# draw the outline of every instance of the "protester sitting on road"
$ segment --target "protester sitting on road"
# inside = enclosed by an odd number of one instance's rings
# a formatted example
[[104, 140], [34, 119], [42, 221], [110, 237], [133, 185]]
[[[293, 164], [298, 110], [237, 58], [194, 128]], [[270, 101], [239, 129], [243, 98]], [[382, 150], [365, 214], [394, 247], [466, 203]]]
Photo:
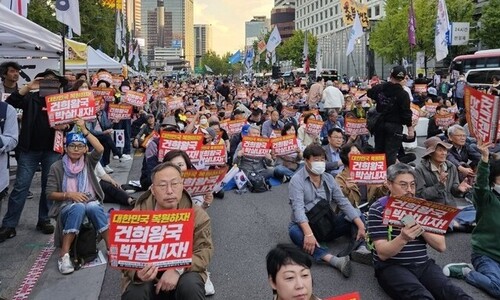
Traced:
[[463, 279], [470, 284], [485, 291], [496, 299], [500, 299], [500, 264], [500, 232], [498, 229], [500, 225], [500, 160], [495, 160], [489, 161], [489, 149], [492, 145], [488, 143], [482, 143], [480, 142], [478, 146], [481, 156], [481, 160], [478, 165], [477, 178], [473, 193], [473, 202], [477, 211], [476, 218], [476, 227], [472, 233], [471, 244], [472, 242], [472, 254], [471, 259], [472, 265], [464, 263], [454, 264], [450, 264], [444, 267], [443, 271], [446, 276]]
[[434, 136], [443, 137], [446, 133], [447, 127], [439, 126], [436, 125], [436, 116], [443, 116], [448, 114], [448, 110], [445, 106], [439, 105], [436, 109], [436, 114], [433, 116], [429, 118], [428, 126], [427, 131], [427, 138], [433, 137]]
[[311, 271], [312, 261], [309, 256], [293, 245], [289, 244], [279, 244], [269, 251], [266, 257], [266, 264], [268, 276], [268, 281], [273, 291], [274, 296], [273, 300], [291, 300], [295, 299], [314, 300], [321, 300], [312, 294], [313, 282]]
[[[85, 126], [85, 122], [81, 119], [77, 119], [76, 122], [79, 132], [70, 132], [66, 138], [66, 153], [63, 158], [52, 165], [48, 178], [46, 191], [48, 199], [54, 202], [50, 210], [50, 217], [57, 219], [58, 227], [55, 237], [55, 245], [61, 247], [58, 263], [59, 271], [63, 274], [73, 273], [74, 269], [69, 254], [70, 247], [79, 231], [86, 216], [97, 231], [104, 239], [108, 248], [108, 233], [109, 221], [101, 203], [104, 198], [104, 194], [93, 171], [105, 149]], [[88, 154], [87, 140], [94, 149]]]
[[[283, 183], [288, 182], [295, 173], [304, 165], [300, 163], [302, 160], [302, 152], [298, 146], [296, 152], [288, 155], [273, 156], [273, 159], [275, 159], [274, 176], [276, 178], [281, 179]], [[291, 135], [296, 136], [296, 132], [295, 129], [291, 123], [286, 123], [281, 131], [281, 136], [287, 136]]]
[[328, 119], [325, 121], [321, 130], [320, 137], [323, 145], [327, 145], [329, 140], [329, 135], [328, 133], [331, 129], [336, 128], [343, 130], [344, 126], [343, 119], [339, 120], [339, 116], [337, 110], [333, 109], [330, 109], [328, 113]]
[[336, 127], [329, 129], [327, 134], [328, 144], [322, 147], [324, 148], [326, 155], [326, 172], [327, 172], [335, 177], [344, 169], [344, 165], [340, 158], [340, 149], [344, 142], [344, 134], [342, 129]]
[[377, 199], [386, 194], [387, 190], [385, 186], [381, 184], [358, 184], [352, 181], [349, 166], [349, 158], [351, 154], [363, 154], [362, 150], [360, 146], [354, 143], [348, 143], [340, 148], [340, 159], [344, 166], [343, 170], [335, 178], [336, 182], [339, 186], [343, 193], [354, 207], [357, 207], [365, 203], [372, 204]]
[[[452, 284], [451, 280], [444, 276], [439, 266], [435, 264], [434, 260], [428, 258], [427, 245], [440, 252], [444, 252], [446, 248], [445, 236], [424, 231], [419, 224], [400, 228], [390, 225], [384, 225], [383, 220], [384, 209], [389, 197], [387, 196], [377, 200], [370, 208], [368, 219], [368, 235], [374, 246], [373, 255], [375, 275], [380, 286], [391, 298], [400, 300], [409, 299], [473, 299], [460, 288]], [[416, 172], [409, 166], [401, 163], [397, 163], [388, 167], [386, 183], [392, 197], [406, 196], [415, 197], [416, 181]]]
[[467, 136], [462, 126], [458, 125], [452, 125], [448, 130], [448, 141], [451, 142], [452, 146], [448, 152], [447, 156], [447, 160], [453, 164], [457, 169], [460, 182], [467, 178], [470, 179], [470, 184], [473, 184], [473, 179], [475, 175], [475, 170], [480, 160], [480, 154], [474, 149], [472, 145], [468, 144], [466, 140]]
[[119, 204], [125, 206], [133, 206], [135, 203], [135, 199], [125, 192], [121, 187], [119, 183], [114, 180], [111, 176], [106, 173], [104, 169], [100, 163], [98, 163], [95, 168], [95, 174], [104, 193], [104, 203], [114, 203]]
[[447, 154], [452, 145], [447, 143], [436, 137], [431, 137], [424, 142], [426, 151], [420, 163], [416, 168], [416, 196], [431, 201], [456, 207], [456, 201], [455, 197], [460, 198], [464, 197], [464, 193], [468, 192], [472, 187], [465, 181], [459, 182], [457, 169], [451, 162], [447, 161]]
[[[272, 167], [274, 163], [271, 153], [266, 153], [265, 157], [257, 157], [245, 155], [243, 151], [242, 143], [241, 141], [235, 150], [235, 154], [233, 158], [233, 163], [238, 165], [238, 166], [248, 177], [250, 173], [254, 173], [262, 175], [266, 180], [273, 176], [274, 171]], [[248, 137], [260, 137], [260, 127], [253, 125], [249, 125], [248, 132]]]
[[[303, 153], [305, 164], [292, 178], [288, 187], [290, 204], [292, 209], [292, 221], [289, 227], [289, 235], [294, 244], [300, 247], [317, 261], [323, 260], [342, 272], [344, 277], [350, 277], [351, 269], [349, 256], [339, 257], [332, 255], [326, 247], [320, 246], [320, 242], [332, 241], [342, 236], [346, 236], [357, 241], [365, 239], [365, 226], [359, 212], [354, 208], [343, 194], [332, 175], [325, 173], [325, 166], [326, 154], [324, 149], [319, 145], [314, 144], [307, 147]], [[371, 254], [361, 242], [359, 248], [352, 253], [353, 260], [366, 263], [371, 263]], [[337, 214], [330, 209], [333, 202], [341, 211]], [[325, 208], [330, 212], [323, 217]], [[327, 222], [321, 222], [325, 217]]]
[[135, 149], [140, 147], [144, 149], [146, 148], [151, 139], [154, 135], [159, 133], [159, 128], [160, 126], [155, 122], [155, 118], [153, 114], [148, 114], [147, 117], [147, 122], [144, 124], [142, 126], [138, 133], [135, 137], [133, 141], [133, 145]]
[[262, 126], [262, 136], [265, 137], [271, 137], [276, 134], [277, 130], [278, 132], [282, 130], [284, 126], [283, 122], [279, 120], [280, 115], [278, 111], [276, 110], [272, 110], [270, 114], [270, 119], [265, 121]]
[[305, 113], [303, 116], [303, 125], [301, 125], [298, 129], [298, 134], [297, 136], [301, 144], [304, 148], [308, 146], [313, 143], [320, 144], [320, 136], [318, 135], [315, 136], [308, 133], [307, 133], [306, 129], [308, 121], [312, 118], [313, 119], [315, 118], [314, 114], [310, 113]]
[[152, 172], [151, 194], [146, 198], [137, 201], [134, 211], [153, 210], [194, 209], [195, 218], [194, 222], [193, 247], [192, 263], [190, 267], [175, 269], [168, 269], [164, 271], [158, 271], [158, 267], [148, 263], [143, 269], [137, 271], [133, 270], [123, 271], [122, 299], [126, 300], [167, 298], [168, 299], [205, 299], [205, 290], [206, 270], [214, 251], [212, 242], [210, 218], [204, 210], [193, 204], [190, 196], [183, 188], [183, 182], [180, 167], [168, 162], [158, 165]]

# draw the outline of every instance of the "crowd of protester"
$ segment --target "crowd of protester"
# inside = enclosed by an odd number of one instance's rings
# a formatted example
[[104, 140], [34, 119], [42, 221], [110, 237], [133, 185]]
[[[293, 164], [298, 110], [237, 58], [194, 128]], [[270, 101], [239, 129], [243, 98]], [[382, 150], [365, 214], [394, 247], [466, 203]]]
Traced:
[[[57, 267], [63, 275], [74, 271], [67, 252], [81, 224], [88, 220], [107, 244], [109, 221], [101, 203], [112, 202], [138, 210], [195, 209], [194, 257], [191, 268], [160, 271], [153, 264], [135, 272], [124, 272], [123, 299], [153, 299], [154, 294], [174, 295], [179, 299], [201, 299], [214, 293], [207, 270], [213, 251], [208, 210], [215, 198], [222, 198], [231, 187], [227, 181], [223, 190], [192, 197], [183, 189], [182, 173], [188, 170], [238, 166], [248, 180], [246, 184], [232, 187], [243, 192], [268, 190], [271, 186], [288, 182], [291, 219], [288, 230], [293, 245], [280, 245], [268, 254], [267, 263], [270, 284], [279, 299], [287, 299], [283, 272], [293, 274], [294, 278], [310, 278], [310, 254], [317, 261], [324, 261], [347, 277], [351, 275], [351, 260], [374, 266], [377, 281], [392, 299], [473, 299], [446, 277], [464, 278], [469, 283], [484, 290], [494, 297], [500, 298], [500, 261], [499, 232], [488, 228], [499, 222], [494, 213], [500, 213], [500, 144], [485, 144], [470, 135], [465, 116], [463, 76], [451, 83], [445, 79], [426, 80], [422, 75], [412, 81], [402, 66], [394, 67], [385, 83], [376, 76], [364, 82], [332, 81], [318, 77], [312, 85], [289, 86], [280, 80], [259, 85], [254, 82], [247, 86], [225, 78], [207, 77], [178, 81], [135, 77], [114, 82], [99, 76], [110, 73], [102, 69], [90, 78], [83, 74], [60, 74], [52, 69], [39, 74], [33, 80], [20, 88], [17, 83], [20, 66], [13, 61], [0, 65], [3, 92], [9, 93], [7, 117], [0, 133], [0, 189], [8, 201], [0, 232], [0, 243], [14, 237], [35, 171], [41, 167], [42, 185], [36, 229], [45, 234], [57, 234], [56, 245], [61, 249]], [[394, 229], [382, 223], [382, 215], [388, 195], [417, 197], [452, 206], [470, 202], [454, 220], [449, 230], [472, 232], [472, 263], [450, 264], [442, 270], [427, 255], [427, 244], [441, 253], [446, 250], [445, 236], [424, 231], [419, 225]], [[59, 82], [61, 91], [86, 91], [98, 87], [115, 88], [115, 95], [97, 106], [96, 120], [84, 121], [78, 117], [73, 123], [50, 127], [44, 97], [40, 92], [40, 79], [50, 79]], [[173, 150], [160, 157], [160, 132], [201, 135], [204, 145], [224, 145], [226, 154], [226, 163], [208, 167], [200, 161], [193, 162], [183, 150]], [[352, 181], [349, 163], [350, 154], [385, 153], [388, 170], [385, 184], [359, 184]], [[132, 159], [132, 151], [143, 152], [139, 191], [145, 191], [136, 201], [112, 178], [111, 159], [125, 162]], [[271, 149], [263, 156], [251, 156], [244, 151], [243, 140], [249, 137], [277, 138], [294, 135], [297, 146], [291, 154], [278, 155]], [[127, 118], [115, 121], [108, 116], [110, 103], [121, 103], [128, 90], [146, 94], [146, 101], [142, 107], [135, 107]], [[353, 118], [370, 120], [375, 114], [378, 119], [372, 132], [346, 135], [346, 121]], [[404, 144], [415, 142], [422, 120], [428, 121], [424, 155], [419, 162]], [[6, 168], [9, 153], [16, 148], [17, 176], [9, 194]], [[333, 255], [323, 242], [334, 242], [339, 236], [347, 236], [349, 241], [341, 255]], [[331, 214], [329, 228], [319, 228], [310, 221], [325, 211]], [[299, 293], [313, 300], [311, 279], [299, 282]], [[65, 133], [64, 156], [53, 150], [57, 132]], [[116, 147], [115, 130], [124, 130], [124, 147]], [[237, 131], [228, 129], [228, 120], [243, 120]], [[435, 122], [440, 116], [451, 116], [452, 121], [445, 126]], [[308, 123], [323, 121], [321, 130], [311, 131]], [[181, 105], [172, 106], [172, 101], [180, 99]], [[264, 190], [251, 185], [264, 184]], [[51, 224], [50, 217], [56, 221], [56, 228]]]

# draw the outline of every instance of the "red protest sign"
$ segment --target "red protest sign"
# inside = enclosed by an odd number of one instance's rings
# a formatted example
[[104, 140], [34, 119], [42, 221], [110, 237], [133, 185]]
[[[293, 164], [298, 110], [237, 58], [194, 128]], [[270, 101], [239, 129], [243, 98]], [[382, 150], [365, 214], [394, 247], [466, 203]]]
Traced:
[[118, 87], [116, 88], [120, 87], [124, 79], [123, 76], [112, 76], [112, 82], [113, 86]]
[[426, 103], [425, 106], [425, 111], [429, 113], [430, 114], [435, 114], [437, 109], [437, 105], [438, 107], [439, 103]]
[[115, 120], [130, 119], [131, 117], [133, 107], [131, 105], [127, 104], [121, 104], [123, 103], [117, 104], [113, 103], [109, 103], [108, 110], [108, 118], [111, 120]]
[[288, 100], [286, 99], [290, 98], [290, 93], [289, 95], [290, 91], [288, 89], [284, 89], [282, 90], [278, 90], [277, 95], [278, 100], [282, 101], [284, 100]]
[[440, 115], [437, 114], [433, 117], [435, 118], [435, 122], [438, 127], [448, 127], [454, 124], [455, 124], [455, 116], [454, 114], [450, 114]]
[[307, 133], [313, 136], [318, 136], [320, 133], [324, 123], [323, 121], [318, 120], [311, 118], [309, 118], [306, 125], [306, 133]]
[[326, 300], [360, 300], [361, 298], [359, 293], [358, 292], [354, 292], [352, 293], [346, 294], [338, 296], [334, 296], [329, 298], [323, 299]]
[[94, 97], [92, 91], [75, 91], [66, 93], [51, 95], [45, 97], [46, 104], [49, 121], [51, 127], [61, 124], [73, 123], [75, 118], [79, 117], [85, 120], [93, 120], [96, 116], [96, 111]]
[[414, 88], [415, 93], [426, 93], [427, 91], [427, 84], [416, 84], [415, 83]]
[[271, 140], [271, 150], [272, 148], [274, 154], [278, 156], [288, 155], [291, 154], [295, 153], [298, 148], [298, 144], [297, 139], [295, 135], [286, 135], [288, 136], [284, 136], [273, 138]]
[[295, 94], [301, 94], [302, 92], [302, 88], [300, 87], [293, 87], [292, 89], [292, 93]]
[[420, 113], [421, 111], [419, 106], [412, 103], [410, 106], [410, 108], [412, 112], [412, 124], [416, 125], [417, 124], [420, 117]]
[[231, 120], [227, 122], [227, 129], [224, 129], [227, 131], [228, 135], [232, 136], [237, 134], [241, 133], [242, 129], [242, 127], [248, 122], [244, 119], [240, 120]]
[[366, 124], [367, 120], [363, 118], [358, 118], [346, 117], [345, 120], [345, 133], [348, 135], [362, 135], [369, 134], [369, 132], [367, 128], [366, 129]]
[[182, 210], [140, 211], [112, 210], [110, 218], [110, 229], [109, 236], [110, 244], [109, 255], [110, 265], [115, 268], [124, 269], [141, 269], [147, 264], [153, 264], [161, 270], [174, 267], [182, 267], [191, 266], [192, 258], [194, 227], [194, 209], [184, 209]]
[[94, 95], [94, 97], [101, 97], [107, 102], [111, 102], [115, 100], [114, 96], [115, 94], [115, 90], [112, 88], [103, 88], [95, 87], [97, 88], [93, 88], [92, 91]]
[[488, 95], [477, 90], [471, 87], [465, 87], [465, 107], [467, 107], [466, 114], [467, 122], [471, 135], [485, 142], [495, 142], [497, 138], [500, 115], [499, 104], [499, 98], [492, 95]]
[[386, 170], [387, 168], [385, 154], [351, 154], [349, 157], [349, 163], [350, 177], [355, 183], [374, 184], [384, 183], [386, 179]]
[[53, 151], [62, 154], [64, 154], [64, 135], [62, 131], [58, 130], [56, 130], [55, 133], [53, 149]]
[[213, 192], [215, 186], [221, 182], [226, 174], [228, 169], [226, 165], [226, 167], [220, 169], [200, 170], [190, 170], [184, 171], [182, 175], [183, 179], [183, 184], [184, 188], [191, 196], [202, 195]]
[[294, 107], [284, 107], [281, 112], [284, 118], [294, 117], [298, 111], [299, 110], [292, 108]]
[[411, 215], [419, 225], [421, 225], [424, 230], [440, 234], [445, 234], [450, 223], [459, 212], [461, 209], [413, 197], [402, 196], [400, 197], [389, 197], [389, 199], [384, 210], [384, 216], [383, 223], [399, 226], [403, 226], [400, 220], [406, 215]]
[[158, 156], [158, 160], [162, 161], [165, 154], [172, 150], [180, 150], [185, 151], [193, 162], [200, 160], [200, 153], [201, 147], [203, 143], [203, 135], [199, 134], [188, 134], [184, 133], [168, 132], [162, 131], [160, 134]]
[[206, 166], [216, 166], [223, 165], [226, 163], [227, 159], [227, 154], [226, 149], [224, 144], [219, 144], [217, 145], [203, 145], [201, 148], [200, 160], [202, 160]]
[[167, 106], [168, 110], [174, 110], [185, 107], [184, 106], [184, 104], [182, 98], [178, 97], [170, 97], [167, 101]]
[[127, 103], [131, 105], [140, 107], [144, 106], [144, 105], [146, 101], [146, 94], [133, 91], [127, 91], [124, 97], [122, 102], [125, 103]]
[[269, 143], [270, 139], [264, 137], [244, 136], [242, 140], [242, 146], [243, 154], [246, 155], [256, 157], [263, 157], [268, 153], [270, 148]]

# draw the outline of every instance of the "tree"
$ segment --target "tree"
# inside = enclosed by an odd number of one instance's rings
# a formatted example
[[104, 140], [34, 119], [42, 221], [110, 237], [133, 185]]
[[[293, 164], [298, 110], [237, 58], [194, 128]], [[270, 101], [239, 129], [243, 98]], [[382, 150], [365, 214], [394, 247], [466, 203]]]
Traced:
[[[82, 32], [81, 36], [74, 35], [74, 40], [84, 43], [89, 43], [93, 48], [100, 49], [104, 52], [112, 57], [114, 56], [115, 30], [115, 13], [114, 9], [102, 5], [100, 1], [79, 1]], [[47, 5], [47, 0], [31, 0], [28, 7], [28, 19], [57, 34], [62, 34], [63, 25], [56, 20], [55, 13], [55, 7], [53, 0], [51, 5]]]
[[[416, 22], [416, 39], [417, 45], [411, 50], [409, 44], [407, 31], [409, 0], [387, 0], [385, 5], [386, 9], [386, 17], [374, 24], [370, 37], [370, 46], [378, 55], [391, 62], [399, 62], [404, 58], [409, 57], [411, 52], [420, 51], [425, 51], [427, 57], [432, 58], [435, 54], [434, 38], [437, 9], [437, 0], [413, 0]], [[450, 22], [471, 22], [474, 9], [474, 5], [471, 0], [447, 0], [446, 3]], [[457, 55], [467, 51], [467, 47], [460, 47], [452, 46], [450, 53]]]
[[[278, 59], [282, 61], [289, 60], [293, 61], [293, 65], [297, 67], [302, 67], [303, 63], [303, 55], [304, 41], [305, 35], [303, 31], [298, 30], [293, 32], [292, 36], [283, 43], [278, 46], [277, 51]], [[308, 40], [309, 60], [311, 66], [315, 65], [316, 59], [316, 49], [318, 41], [316, 37], [309, 33], [308, 34]]]
[[492, 48], [500, 48], [500, 0], [490, 0], [488, 4], [484, 8], [480, 19], [481, 27], [479, 31], [479, 35], [480, 39], [487, 47]]

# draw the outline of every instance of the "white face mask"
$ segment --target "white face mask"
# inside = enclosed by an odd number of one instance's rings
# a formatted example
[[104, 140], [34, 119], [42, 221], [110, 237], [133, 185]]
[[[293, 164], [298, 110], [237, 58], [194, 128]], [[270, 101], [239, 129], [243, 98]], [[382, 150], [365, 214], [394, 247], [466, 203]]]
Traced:
[[499, 195], [500, 193], [500, 184], [495, 184], [493, 188], [493, 190], [497, 192]]
[[200, 124], [202, 125], [206, 125], [208, 122], [208, 120], [206, 119], [200, 119]]
[[318, 161], [320, 162], [313, 161], [315, 162], [311, 162], [311, 172], [317, 175], [322, 175], [325, 171], [326, 166], [326, 162], [322, 161]]

